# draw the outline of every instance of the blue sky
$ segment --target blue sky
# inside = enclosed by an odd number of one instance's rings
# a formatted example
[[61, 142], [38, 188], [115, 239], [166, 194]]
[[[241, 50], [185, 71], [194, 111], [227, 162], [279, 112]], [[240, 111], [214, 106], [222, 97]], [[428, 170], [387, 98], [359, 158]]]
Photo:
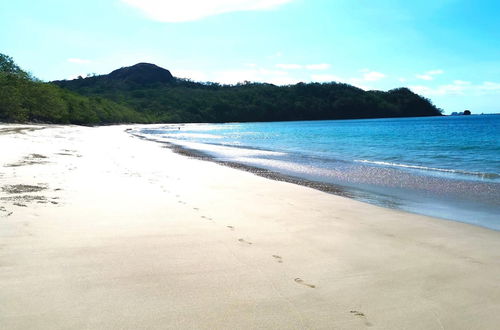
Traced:
[[284, 84], [315, 81], [341, 81], [366, 89], [386, 90], [403, 86], [429, 98], [447, 113], [469, 109], [476, 113], [500, 112], [500, 1], [426, 0], [413, 1], [391, 0], [168, 0], [39, 0], [2, 1], [0, 5], [0, 52], [12, 56], [18, 64], [42, 80], [67, 79], [90, 73], [104, 74], [120, 67], [142, 62], [151, 62], [168, 69], [176, 76], [201, 81], [215, 81], [229, 84], [247, 80]]

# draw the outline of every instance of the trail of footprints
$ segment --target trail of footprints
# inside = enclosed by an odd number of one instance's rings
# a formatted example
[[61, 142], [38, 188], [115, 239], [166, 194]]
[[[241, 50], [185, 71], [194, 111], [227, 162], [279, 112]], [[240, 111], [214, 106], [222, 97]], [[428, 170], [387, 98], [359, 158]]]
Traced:
[[[367, 319], [364, 313], [355, 310], [351, 310], [350, 313], [354, 316], [364, 319], [366, 326], [373, 326]], [[301, 278], [296, 277], [293, 282], [303, 286], [314, 289], [316, 286], [305, 281]], [[6, 217], [10, 216], [14, 212], [10, 212], [0, 205], [0, 216]], [[238, 242], [249, 246], [253, 245], [253, 243], [242, 238], [238, 238]], [[277, 263], [283, 263], [283, 259], [281, 256], [273, 254], [272, 257]], [[82, 155], [76, 155], [72, 154], [73, 150], [64, 150], [65, 153], [59, 153], [59, 155], [73, 155], [79, 157]], [[26, 207], [28, 206], [22, 203], [17, 202], [12, 204], [21, 207]], [[201, 218], [209, 221], [213, 221], [213, 219], [202, 214]], [[231, 225], [228, 225], [225, 227], [232, 231], [235, 231], [235, 227]], [[167, 193], [173, 193], [167, 189], [163, 186], [161, 186], [162, 190]], [[54, 201], [58, 197], [54, 197], [50, 203], [54, 204], [58, 204], [58, 202]], [[186, 201], [178, 200], [179, 204], [187, 205]], [[193, 210], [198, 211], [201, 209], [193, 206]], [[59, 191], [62, 189], [58, 188], [53, 191]], [[180, 195], [175, 195], [175, 197], [180, 198]], [[38, 158], [43, 158], [41, 157], [35, 157]]]
[[[294, 282], [300, 285], [305, 286], [312, 289], [316, 288], [316, 285], [311, 284], [304, 281], [304, 280], [300, 278], [296, 278], [295, 277]], [[238, 242], [244, 245], [251, 246], [253, 245], [253, 242], [247, 240], [243, 238], [238, 238]], [[277, 263], [283, 263], [283, 257], [279, 255], [274, 254], [272, 257]], [[214, 219], [210, 217], [201, 214], [200, 218], [209, 221], [214, 221]], [[226, 229], [227, 228], [232, 231], [235, 231], [235, 227], [231, 225], [226, 225]], [[185, 205], [189, 204], [184, 201], [179, 199], [176, 201], [180, 204]], [[197, 207], [192, 207], [192, 209], [196, 211], [200, 211], [201, 210]], [[175, 195], [176, 198], [180, 198], [181, 196], [177, 194], [178, 195]], [[164, 192], [167, 192], [166, 189], [163, 189]]]
[[[302, 285], [312, 289], [316, 288], [316, 285], [311, 284], [304, 281], [304, 280], [300, 278], [296, 278], [295, 277], [294, 282], [300, 285]], [[238, 242], [244, 245], [250, 246], [254, 244], [254, 243], [243, 238], [237, 238]], [[279, 255], [274, 254], [272, 257], [277, 263], [283, 263], [283, 257]], [[214, 221], [214, 219], [210, 217], [204, 216], [206, 215], [201, 215], [200, 218], [210, 221]], [[226, 225], [226, 229], [227, 228], [232, 231], [235, 231], [235, 227], [231, 225]], [[178, 200], [178, 203], [185, 205], [187, 205], [186, 201]], [[192, 209], [196, 211], [200, 211], [201, 210], [197, 207], [192, 207]], [[175, 197], [180, 198], [180, 195], [176, 195]]]
[[254, 243], [244, 240], [246, 239], [240, 238], [237, 240], [242, 243], [244, 243], [248, 245], [252, 245]]

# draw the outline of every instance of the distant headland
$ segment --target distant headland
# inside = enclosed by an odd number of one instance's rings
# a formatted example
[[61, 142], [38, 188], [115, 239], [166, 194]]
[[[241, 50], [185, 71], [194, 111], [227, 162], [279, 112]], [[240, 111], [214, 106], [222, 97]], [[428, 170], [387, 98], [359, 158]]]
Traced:
[[245, 82], [234, 85], [223, 85], [212, 82], [195, 82], [188, 79], [176, 78], [168, 70], [147, 62], [117, 69], [106, 75], [93, 75], [72, 80], [61, 80], [48, 83], [41, 82], [18, 67], [10, 57], [0, 54], [0, 122], [37, 122], [82, 124], [87, 125], [121, 123], [163, 123], [280, 121], [406, 117], [439, 116], [443, 113], [429, 100], [414, 93], [406, 88], [399, 88], [388, 91], [368, 91], [343, 83], [299, 83], [294, 85], [278, 86], [266, 83]]

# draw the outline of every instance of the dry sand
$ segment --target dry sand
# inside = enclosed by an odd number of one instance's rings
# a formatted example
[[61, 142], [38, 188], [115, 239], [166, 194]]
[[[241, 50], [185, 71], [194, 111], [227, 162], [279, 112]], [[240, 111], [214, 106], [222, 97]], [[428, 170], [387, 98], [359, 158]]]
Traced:
[[124, 126], [89, 128], [65, 126], [34, 127], [1, 125], [0, 133], [0, 329], [389, 329], [498, 329], [500, 325], [500, 232], [477, 227], [381, 208], [297, 185], [269, 180], [250, 173], [179, 155], [157, 143], [141, 140], [126, 134]]

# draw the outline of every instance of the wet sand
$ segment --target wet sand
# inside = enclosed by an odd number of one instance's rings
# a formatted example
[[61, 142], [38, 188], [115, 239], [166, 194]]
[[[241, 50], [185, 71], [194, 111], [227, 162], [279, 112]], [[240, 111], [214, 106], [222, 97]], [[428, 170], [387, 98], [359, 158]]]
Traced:
[[500, 319], [500, 232], [463, 224], [386, 209], [290, 183], [267, 179], [248, 172], [178, 154], [161, 144], [139, 139], [126, 133], [126, 126], [90, 128], [67, 126], [54, 126], [25, 129], [26, 125], [2, 125], [0, 130], [0, 324], [2, 329], [262, 329], [497, 329]]

